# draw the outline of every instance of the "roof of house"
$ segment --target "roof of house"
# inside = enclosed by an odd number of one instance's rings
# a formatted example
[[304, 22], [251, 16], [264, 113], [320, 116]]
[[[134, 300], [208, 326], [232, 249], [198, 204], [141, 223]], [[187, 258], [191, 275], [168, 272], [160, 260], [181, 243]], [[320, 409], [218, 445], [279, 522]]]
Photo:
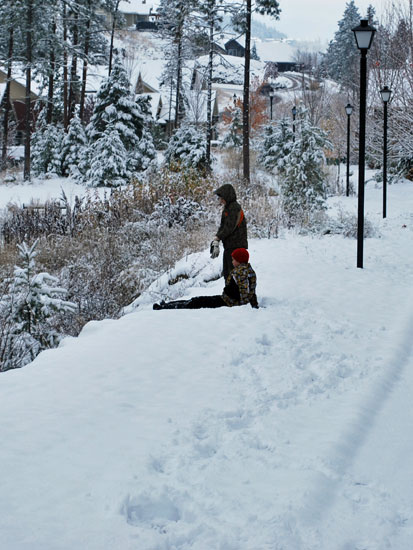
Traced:
[[[251, 38], [251, 49], [255, 43], [257, 53], [261, 61], [266, 62], [272, 61], [273, 62], [293, 62], [295, 54], [297, 48], [292, 45], [288, 40]], [[241, 47], [245, 47], [245, 37], [242, 36], [235, 38], [228, 39], [218, 44], [228, 46], [232, 42], [238, 43]]]
[[253, 39], [251, 44], [256, 46], [257, 53], [262, 62], [293, 62], [295, 57], [296, 49], [291, 44], [284, 40], [266, 39]]

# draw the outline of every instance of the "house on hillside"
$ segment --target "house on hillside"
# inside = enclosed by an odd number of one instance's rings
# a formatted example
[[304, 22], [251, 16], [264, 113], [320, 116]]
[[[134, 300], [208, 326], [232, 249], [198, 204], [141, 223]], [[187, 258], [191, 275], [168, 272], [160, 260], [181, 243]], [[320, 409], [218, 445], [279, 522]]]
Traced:
[[[254, 42], [259, 59], [264, 62], [271, 62], [277, 64], [279, 72], [295, 71], [299, 69], [297, 62], [295, 60], [295, 48], [286, 40], [267, 39], [263, 40], [259, 39], [254, 39]], [[245, 54], [245, 49], [240, 42], [234, 39], [232, 39], [225, 43], [225, 48], [227, 55], [244, 58]]]
[[[159, 4], [159, 0], [131, 0], [128, 2], [124, 0], [121, 0], [119, 4], [118, 11], [122, 14], [124, 21], [123, 25], [127, 28], [133, 28], [137, 30], [157, 30], [157, 24], [159, 16], [157, 9]], [[102, 12], [102, 15], [106, 18], [107, 23], [111, 24], [111, 16], [106, 12]]]
[[[15, 145], [21, 145], [24, 141], [26, 109], [25, 101], [26, 97], [26, 91], [23, 74], [23, 75], [12, 78], [10, 82], [10, 101], [12, 108], [12, 117], [15, 123], [13, 140]], [[0, 104], [2, 108], [4, 105], [4, 98], [6, 90], [7, 77], [7, 73], [0, 69]], [[41, 97], [34, 92], [31, 92], [31, 94], [33, 121], [35, 118], [34, 114], [36, 106]]]
[[227, 55], [238, 57], [244, 57], [245, 55], [245, 49], [237, 40], [233, 39], [232, 39], [225, 43], [225, 48]]

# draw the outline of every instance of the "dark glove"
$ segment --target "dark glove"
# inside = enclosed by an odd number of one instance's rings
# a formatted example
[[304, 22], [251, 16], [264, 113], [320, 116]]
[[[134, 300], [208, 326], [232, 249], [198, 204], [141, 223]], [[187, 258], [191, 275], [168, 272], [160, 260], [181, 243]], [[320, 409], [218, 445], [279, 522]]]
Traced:
[[211, 242], [210, 247], [210, 254], [211, 258], [217, 258], [219, 255], [219, 241], [215, 239]]
[[251, 308], [252, 307], [258, 309], [259, 307], [256, 294], [254, 293], [250, 299]]

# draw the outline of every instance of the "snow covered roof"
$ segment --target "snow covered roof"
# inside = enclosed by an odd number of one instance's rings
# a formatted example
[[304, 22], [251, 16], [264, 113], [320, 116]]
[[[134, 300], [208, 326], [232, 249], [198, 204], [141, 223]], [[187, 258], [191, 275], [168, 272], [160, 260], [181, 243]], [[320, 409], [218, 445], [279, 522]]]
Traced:
[[119, 11], [123, 13], [130, 14], [153, 14], [157, 9], [159, 5], [159, 0], [131, 0], [128, 2], [123, 0], [119, 4]]
[[257, 53], [261, 61], [266, 62], [293, 62], [296, 50], [291, 44], [284, 40], [264, 39], [253, 39], [251, 44], [256, 46]]
[[[26, 75], [24, 70], [22, 66], [17, 63], [13, 64], [12, 80], [18, 82], [21, 86], [26, 87]], [[41, 91], [41, 87], [39, 82], [32, 78], [31, 83], [31, 93], [40, 97]], [[6, 75], [8, 69], [0, 64], [0, 70]]]
[[158, 91], [162, 82], [162, 75], [165, 65], [167, 61], [164, 59], [157, 59], [151, 60], [145, 59], [138, 62], [139, 72], [143, 81], [148, 84], [152, 88]]

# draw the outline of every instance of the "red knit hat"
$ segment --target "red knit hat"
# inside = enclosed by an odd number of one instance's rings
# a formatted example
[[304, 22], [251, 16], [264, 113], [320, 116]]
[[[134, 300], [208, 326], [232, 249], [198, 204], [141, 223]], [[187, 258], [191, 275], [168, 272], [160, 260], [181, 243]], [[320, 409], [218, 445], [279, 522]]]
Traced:
[[249, 259], [249, 254], [247, 249], [243, 248], [238, 248], [233, 251], [231, 255], [234, 259], [240, 263], [248, 263]]

